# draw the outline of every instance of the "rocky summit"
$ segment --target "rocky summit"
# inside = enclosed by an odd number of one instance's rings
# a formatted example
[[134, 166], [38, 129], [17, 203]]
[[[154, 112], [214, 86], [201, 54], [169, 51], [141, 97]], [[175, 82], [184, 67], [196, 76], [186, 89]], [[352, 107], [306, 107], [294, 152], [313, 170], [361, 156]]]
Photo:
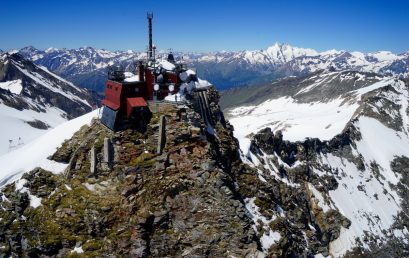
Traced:
[[[110, 131], [96, 119], [90, 126], [83, 126], [71, 139], [64, 142], [49, 159], [69, 164], [63, 174], [55, 175], [39, 167], [23, 175], [21, 179], [4, 187], [1, 194], [0, 227], [0, 252], [5, 256], [40, 257], [151, 257], [262, 257], [260, 242], [243, 200], [248, 192], [248, 182], [254, 174], [251, 169], [241, 162], [238, 150], [238, 142], [232, 135], [232, 128], [224, 119], [218, 107], [218, 93], [212, 89], [208, 94], [212, 119], [215, 125], [213, 130], [205, 130], [204, 121], [196, 111], [194, 102], [186, 106], [167, 104], [152, 104], [153, 116], [145, 131], [141, 132], [131, 128], [116, 132]], [[158, 155], [159, 126], [160, 116], [166, 116], [166, 145]]]

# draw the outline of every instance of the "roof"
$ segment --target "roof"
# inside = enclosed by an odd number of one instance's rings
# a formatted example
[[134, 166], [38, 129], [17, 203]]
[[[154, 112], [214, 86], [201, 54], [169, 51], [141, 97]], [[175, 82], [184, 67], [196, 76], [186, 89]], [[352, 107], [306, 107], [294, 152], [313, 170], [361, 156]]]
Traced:
[[117, 104], [113, 102], [106, 99], [105, 98], [102, 102], [103, 105], [107, 106], [113, 110], [115, 110], [119, 109], [120, 106]]
[[139, 97], [135, 97], [133, 98], [127, 98], [127, 104], [128, 102], [131, 107], [146, 107], [148, 106], [145, 100], [143, 99], [145, 98]]

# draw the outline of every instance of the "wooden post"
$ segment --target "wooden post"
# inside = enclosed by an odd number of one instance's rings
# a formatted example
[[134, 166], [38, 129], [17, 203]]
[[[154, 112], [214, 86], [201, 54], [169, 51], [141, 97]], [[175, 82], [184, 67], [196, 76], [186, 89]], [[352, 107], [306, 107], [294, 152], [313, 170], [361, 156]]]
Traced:
[[109, 138], [104, 138], [104, 161], [108, 166], [109, 167], [111, 166], [112, 158], [112, 149], [111, 142]]
[[96, 155], [96, 151], [94, 146], [93, 146], [90, 152], [91, 152], [90, 155], [90, 172], [92, 175], [96, 174], [96, 162], [97, 164]]

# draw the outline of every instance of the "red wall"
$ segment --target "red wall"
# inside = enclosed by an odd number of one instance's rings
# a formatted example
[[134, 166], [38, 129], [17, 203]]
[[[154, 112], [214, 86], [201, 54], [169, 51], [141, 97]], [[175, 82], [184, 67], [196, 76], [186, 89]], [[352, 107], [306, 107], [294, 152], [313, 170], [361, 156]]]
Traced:
[[108, 80], [106, 83], [105, 96], [105, 100], [107, 100], [117, 105], [120, 105], [120, 99], [122, 88], [122, 84], [118, 82], [110, 81]]
[[152, 100], [154, 95], [154, 77], [153, 70], [149, 69], [146, 69], [145, 72], [146, 85], [147, 93], [147, 100]]

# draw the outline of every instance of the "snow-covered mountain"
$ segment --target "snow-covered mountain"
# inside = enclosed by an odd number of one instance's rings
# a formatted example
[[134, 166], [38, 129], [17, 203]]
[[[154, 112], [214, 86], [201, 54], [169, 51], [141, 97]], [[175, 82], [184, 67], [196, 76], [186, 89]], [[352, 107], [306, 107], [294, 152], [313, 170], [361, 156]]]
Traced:
[[61, 123], [85, 113], [91, 110], [91, 106], [95, 101], [93, 95], [86, 90], [81, 88], [50, 72], [44, 67], [37, 66], [30, 61], [25, 59], [20, 54], [11, 54], [5, 53], [0, 55], [0, 122], [2, 126], [2, 133], [0, 137], [0, 154], [19, 147], [45, 133], [48, 129], [56, 126]]
[[[327, 247], [318, 251], [325, 256], [340, 257], [347, 254], [351, 257], [362, 253], [378, 257], [404, 257], [408, 255], [409, 235], [408, 227], [409, 147], [409, 80], [401, 79], [369, 73], [348, 71], [340, 72], [321, 71], [304, 77], [283, 79], [262, 87], [252, 87], [233, 90], [226, 93], [228, 118], [235, 128], [235, 136], [239, 139], [243, 160], [258, 171], [260, 190], [253, 199], [247, 199], [249, 209], [253, 211], [257, 227], [265, 232], [264, 249], [281, 247], [289, 241], [281, 236], [290, 232], [295, 236], [300, 235], [305, 238], [292, 238], [292, 245], [303, 248], [313, 248], [309, 231], [322, 230], [321, 238], [315, 239], [322, 244], [327, 242]], [[299, 212], [317, 217], [309, 229], [304, 227]], [[381, 57], [386, 62], [396, 58], [382, 52]], [[289, 189], [287, 198], [283, 193], [282, 188]], [[292, 200], [291, 194], [299, 195], [297, 201]], [[279, 194], [269, 190], [273, 188], [280, 189]], [[281, 217], [281, 224], [274, 222]]]
[[[208, 53], [188, 53], [176, 52], [175, 54], [190, 65], [197, 68], [198, 75], [210, 81], [220, 89], [230, 88], [240, 86], [271, 81], [273, 79], [296, 75], [303, 75], [323, 69], [350, 70], [369, 72], [375, 72], [386, 75], [398, 75], [404, 77], [409, 77], [409, 52], [396, 54], [386, 51], [371, 53], [352, 52], [332, 50], [321, 52], [310, 49], [299, 48], [286, 44], [280, 44], [276, 43], [266, 49], [250, 51], [246, 50], [233, 52], [224, 51]], [[122, 65], [129, 69], [133, 69], [132, 64], [139, 59], [145, 57], [145, 53], [126, 51], [111, 51], [86, 47], [75, 49], [60, 49], [50, 48], [44, 51], [31, 47], [25, 47], [18, 52], [38, 64], [44, 66], [51, 71], [83, 87], [101, 91], [105, 81], [107, 67], [113, 65]], [[159, 59], [167, 53], [163, 51], [159, 53]]]
[[141, 58], [145, 54], [136, 53], [132, 51], [111, 51], [100, 49], [96, 49], [89, 47], [85, 47], [77, 49], [62, 49], [50, 48], [46, 50], [39, 50], [31, 46], [19, 50], [19, 53], [25, 57], [31, 60], [36, 64], [43, 66], [54, 73], [82, 87], [98, 91], [102, 91], [106, 80], [108, 67], [113, 65], [117, 66], [122, 65], [127, 67], [133, 64], [137, 59]]

